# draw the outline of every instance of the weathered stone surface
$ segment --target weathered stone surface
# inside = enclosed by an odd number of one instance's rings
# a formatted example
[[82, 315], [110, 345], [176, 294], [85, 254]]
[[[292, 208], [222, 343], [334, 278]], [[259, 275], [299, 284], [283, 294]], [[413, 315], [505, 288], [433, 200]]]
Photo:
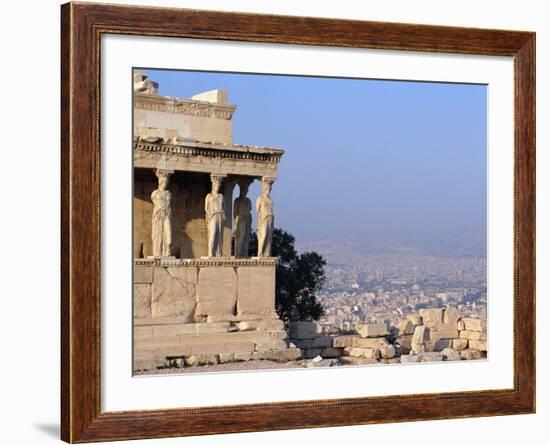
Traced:
[[229, 323], [176, 323], [172, 324], [163, 324], [150, 326], [152, 330], [152, 337], [172, 337], [188, 335], [209, 334], [221, 334], [228, 333], [230, 325]]
[[153, 267], [149, 266], [145, 266], [135, 265], [134, 267], [133, 282], [136, 284], [151, 284], [153, 281]]
[[389, 334], [387, 325], [384, 321], [371, 324], [359, 324], [356, 326], [356, 330], [359, 335], [364, 338], [371, 337], [381, 337], [385, 336]]
[[466, 349], [468, 346], [468, 340], [466, 339], [454, 339], [452, 345], [453, 349], [455, 349], [460, 351]]
[[195, 311], [195, 297], [197, 281], [197, 269], [193, 267], [155, 267], [153, 273], [152, 296], [151, 309], [152, 317], [166, 317], [181, 316], [187, 321], [192, 321]]
[[343, 354], [349, 356], [355, 357], [370, 358], [376, 359], [380, 358], [380, 349], [365, 348], [349, 347], [344, 349]]
[[260, 315], [272, 313], [275, 309], [275, 266], [270, 267], [238, 267], [238, 289], [237, 314], [256, 314]]
[[446, 348], [448, 348], [452, 346], [452, 340], [450, 339], [441, 339], [437, 340], [426, 340], [424, 343], [426, 353], [427, 352], [437, 352], [441, 351]]
[[273, 350], [286, 349], [287, 345], [285, 341], [281, 340], [274, 340], [272, 341], [266, 342], [256, 343], [255, 348], [256, 351], [262, 351]]
[[486, 333], [482, 332], [465, 330], [464, 331], [460, 331], [460, 338], [464, 339], [477, 340], [485, 340], [488, 338], [487, 337]]
[[322, 349], [320, 348], [314, 348], [310, 349], [303, 349], [302, 352], [302, 357], [306, 359], [311, 359], [315, 357], [320, 356]]
[[443, 361], [443, 356], [441, 353], [437, 352], [424, 352], [420, 354], [419, 355], [420, 361], [423, 362], [434, 362]]
[[465, 330], [471, 331], [486, 332], [487, 328], [487, 323], [486, 319], [465, 318], [461, 319], [464, 321], [465, 326]]
[[233, 353], [224, 353], [218, 355], [218, 359], [219, 363], [226, 363], [233, 362], [235, 354]]
[[316, 323], [312, 322], [291, 322], [289, 328], [289, 337], [292, 339], [310, 339], [314, 338], [317, 334], [317, 327]]
[[429, 328], [427, 333], [429, 340], [436, 341], [442, 339], [451, 339], [458, 338], [459, 334], [455, 323], [453, 323], [453, 328], [449, 328], [444, 325], [440, 325], [438, 329], [434, 328]]
[[379, 363], [377, 359], [373, 358], [368, 358], [349, 356], [343, 356], [339, 358], [340, 363], [344, 365], [362, 365], [377, 364]]
[[419, 313], [422, 317], [423, 325], [429, 327], [436, 327], [442, 324], [443, 320], [443, 309], [439, 308], [434, 308], [432, 309], [420, 309]]
[[364, 338], [356, 337], [353, 342], [352, 346], [363, 348], [369, 348], [378, 349], [386, 347], [390, 344], [385, 337], [373, 338]]
[[415, 363], [420, 362], [420, 357], [417, 355], [411, 355], [405, 354], [407, 355], [401, 355], [400, 359], [400, 363]]
[[395, 347], [393, 345], [389, 345], [385, 347], [380, 349], [380, 354], [381, 358], [386, 359], [391, 359], [395, 357], [396, 353]]
[[428, 331], [426, 327], [427, 326], [422, 325], [420, 326], [416, 326], [411, 342], [411, 346], [413, 351], [415, 351], [419, 350], [418, 346], [423, 345], [423, 344], [428, 338]]
[[240, 332], [241, 331], [257, 330], [266, 331], [271, 331], [280, 330], [284, 329], [284, 323], [280, 320], [257, 320], [243, 321], [235, 322], [234, 324]]
[[441, 353], [445, 360], [450, 361], [456, 361], [461, 359], [460, 353], [457, 351], [451, 348], [446, 348], [441, 351]]
[[185, 366], [195, 366], [212, 365], [218, 363], [218, 356], [211, 354], [206, 354], [202, 355], [192, 355], [185, 358]]
[[293, 361], [299, 359], [301, 355], [301, 351], [296, 348], [289, 348], [289, 349], [273, 351], [262, 351], [254, 352], [252, 356], [253, 359], [261, 359], [274, 361], [283, 363], [284, 362]]
[[151, 317], [151, 307], [152, 293], [150, 284], [134, 284], [133, 289], [134, 289], [133, 298], [133, 317]]
[[396, 334], [399, 336], [406, 335], [410, 335], [414, 333], [415, 325], [408, 319], [404, 319], [399, 322], [397, 326], [397, 330]]
[[463, 320], [458, 320], [457, 325], [457, 329], [460, 331], [465, 330], [465, 324]]
[[416, 314], [410, 314], [405, 318], [409, 321], [416, 327], [417, 326], [422, 325], [422, 318], [420, 315]]
[[487, 341], [485, 340], [469, 340], [469, 348], [474, 350], [483, 351], [487, 352]]
[[234, 353], [234, 360], [237, 361], [248, 361], [252, 359], [252, 352], [236, 352], [238, 353]]
[[342, 354], [342, 349], [330, 347], [326, 347], [321, 350], [321, 356], [324, 358], [336, 358], [341, 356]]
[[355, 340], [359, 338], [358, 336], [348, 335], [344, 336], [338, 336], [333, 338], [333, 347], [337, 348], [341, 348], [350, 347], [354, 345]]
[[446, 308], [443, 313], [443, 324], [444, 324], [450, 327], [455, 330], [457, 330], [457, 325], [459, 318], [460, 320], [460, 315], [458, 311], [456, 309], [452, 308]]
[[475, 360], [484, 358], [483, 354], [481, 351], [469, 349], [465, 349], [467, 350], [460, 351], [461, 358], [464, 360]]
[[237, 301], [237, 275], [232, 267], [201, 267], [198, 276], [197, 301], [196, 316], [217, 315], [234, 315]]
[[405, 335], [397, 338], [396, 342], [401, 348], [404, 353], [408, 353], [412, 348], [412, 341], [413, 335]]

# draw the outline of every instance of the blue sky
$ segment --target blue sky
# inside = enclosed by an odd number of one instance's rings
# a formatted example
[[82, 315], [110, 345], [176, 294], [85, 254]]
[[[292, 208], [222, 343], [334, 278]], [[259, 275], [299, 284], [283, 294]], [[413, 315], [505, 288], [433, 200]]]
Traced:
[[[276, 206], [276, 225], [307, 241], [315, 241], [336, 233], [355, 236], [367, 233], [427, 233], [450, 234], [465, 231], [486, 232], [486, 106], [487, 94], [485, 85], [475, 85], [355, 79], [147, 70], [150, 80], [159, 82], [161, 95], [187, 97], [211, 89], [229, 90], [229, 102], [238, 106], [233, 118], [234, 143], [273, 146], [285, 149], [272, 195]], [[251, 188], [250, 197], [254, 200], [260, 190], [257, 184]]]

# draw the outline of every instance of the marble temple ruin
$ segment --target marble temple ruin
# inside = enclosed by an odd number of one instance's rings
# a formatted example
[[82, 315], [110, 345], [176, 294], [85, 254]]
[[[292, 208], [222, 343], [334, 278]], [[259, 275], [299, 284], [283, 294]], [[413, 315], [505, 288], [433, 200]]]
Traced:
[[[229, 104], [227, 91], [215, 90], [198, 94], [189, 99], [160, 96], [156, 82], [149, 81], [145, 73], [135, 72], [133, 104], [134, 110], [133, 166], [134, 176], [133, 205], [133, 244], [134, 370], [153, 369], [177, 361], [184, 365], [251, 359], [295, 360], [301, 354], [297, 348], [287, 348], [285, 327], [275, 311], [275, 270], [277, 259], [271, 256], [271, 239], [274, 223], [274, 208], [270, 193], [277, 176], [278, 165], [284, 151], [278, 148], [234, 144], [232, 140], [232, 118], [237, 106]], [[253, 226], [258, 234], [258, 250], [255, 256], [249, 256], [249, 237]], [[254, 199], [247, 195], [252, 181], [261, 181], [262, 194]], [[252, 220], [252, 201], [258, 213], [256, 226]], [[237, 198], [233, 201], [233, 192], [239, 190]]]

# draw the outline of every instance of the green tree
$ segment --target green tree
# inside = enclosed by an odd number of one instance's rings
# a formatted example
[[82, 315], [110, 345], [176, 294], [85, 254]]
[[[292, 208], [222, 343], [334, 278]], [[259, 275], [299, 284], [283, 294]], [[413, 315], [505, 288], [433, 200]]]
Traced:
[[[284, 230], [275, 228], [273, 233], [272, 242], [272, 255], [278, 257], [278, 264], [276, 268], [276, 310], [280, 318], [284, 321], [295, 321], [318, 320], [324, 313], [323, 307], [317, 300], [316, 295], [321, 289], [325, 281], [324, 267], [326, 262], [321, 255], [314, 251], [298, 254], [295, 248], [295, 237]], [[256, 233], [252, 231], [248, 254], [254, 257], [257, 253], [257, 238]]]

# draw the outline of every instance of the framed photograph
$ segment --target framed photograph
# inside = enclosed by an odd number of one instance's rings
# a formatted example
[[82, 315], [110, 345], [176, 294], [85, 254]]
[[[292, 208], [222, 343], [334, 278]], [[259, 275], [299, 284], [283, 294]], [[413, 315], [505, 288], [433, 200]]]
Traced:
[[535, 33], [525, 32], [127, 6], [69, 3], [62, 6], [62, 377], [62, 439], [70, 443], [529, 413], [535, 412]]

